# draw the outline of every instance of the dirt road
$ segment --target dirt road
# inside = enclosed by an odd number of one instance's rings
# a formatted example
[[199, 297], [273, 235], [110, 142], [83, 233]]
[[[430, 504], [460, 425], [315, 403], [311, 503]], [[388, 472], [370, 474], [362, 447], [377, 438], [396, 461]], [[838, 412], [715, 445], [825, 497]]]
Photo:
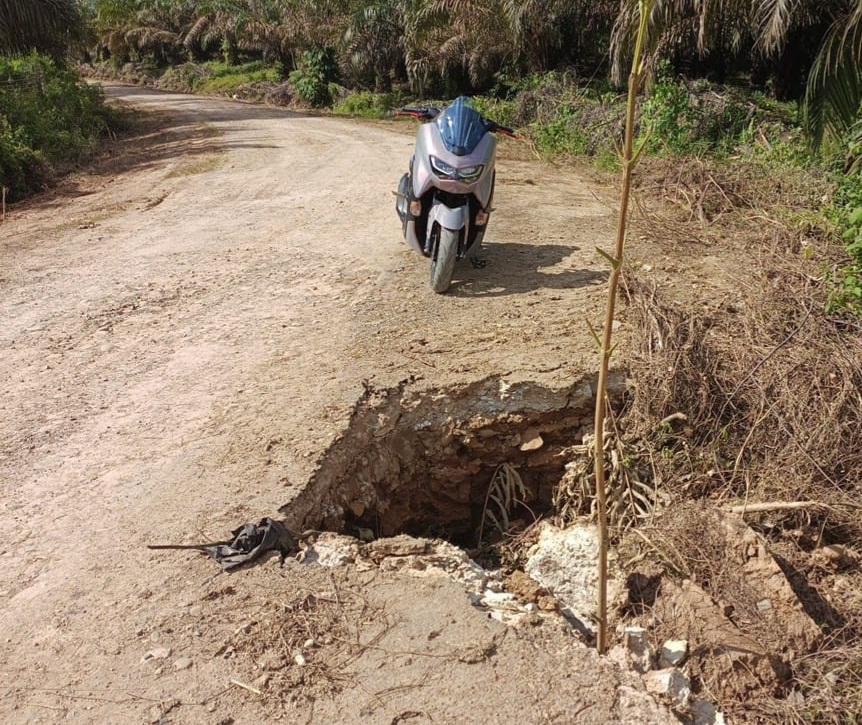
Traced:
[[[155, 555], [145, 543], [214, 540], [241, 522], [274, 513], [306, 479], [316, 458], [340, 430], [366, 379], [385, 387], [414, 374], [429, 384], [474, 380], [493, 374], [560, 384], [592, 362], [583, 319], [596, 317], [604, 268], [592, 249], [611, 235], [611, 213], [580, 176], [504, 152], [484, 269], [460, 268], [451, 295], [435, 297], [427, 286], [427, 262], [406, 251], [390, 194], [410, 154], [411, 137], [406, 127], [306, 117], [268, 108], [116, 86], [108, 94], [143, 109], [165, 113], [160, 130], [127, 144], [91, 172], [69, 180], [57, 192], [18, 208], [0, 228], [0, 520], [5, 542], [0, 553], [1, 721], [6, 722], [140, 722], [149, 719], [182, 722], [250, 722], [266, 711], [251, 692], [225, 686], [232, 662], [212, 653], [208, 633], [184, 634], [192, 619], [227, 628], [245, 616], [242, 606], [212, 609], [221, 595], [247, 596], [271, 578], [264, 569], [213, 582], [214, 563], [195, 554]], [[140, 662], [145, 651], [163, 645], [189, 656], [194, 666], [181, 671]], [[596, 720], [613, 715], [614, 688], [598, 688], [592, 672], [579, 676], [597, 703]], [[450, 685], [423, 697], [465, 696]], [[395, 722], [385, 707], [366, 722]], [[572, 708], [584, 699], [568, 679]], [[362, 719], [346, 708], [340, 721]], [[579, 647], [575, 656], [586, 662], [592, 655]]]

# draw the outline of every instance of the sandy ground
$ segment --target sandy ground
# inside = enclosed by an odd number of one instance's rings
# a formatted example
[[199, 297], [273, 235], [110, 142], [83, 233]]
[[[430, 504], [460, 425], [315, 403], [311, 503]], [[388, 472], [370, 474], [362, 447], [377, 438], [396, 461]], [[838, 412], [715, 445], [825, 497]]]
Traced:
[[[598, 320], [605, 268], [593, 250], [612, 236], [612, 212], [578, 174], [532, 161], [521, 151], [503, 151], [484, 269], [459, 268], [451, 295], [430, 293], [427, 261], [409, 252], [401, 239], [392, 192], [412, 149], [409, 127], [299, 116], [276, 109], [110, 85], [110, 96], [163, 115], [160, 131], [117, 146], [113, 157], [64, 183], [59, 190], [17, 208], [0, 228], [0, 524], [5, 536], [0, 558], [0, 719], [4, 722], [251, 722], [280, 717], [294, 722], [425, 722], [414, 711], [440, 722], [557, 722], [622, 720], [615, 670], [560, 634], [549, 647], [531, 634], [512, 635], [489, 660], [466, 666], [418, 656], [411, 665], [369, 654], [353, 674], [353, 684], [311, 706], [230, 686], [229, 679], [254, 677], [254, 658], [224, 657], [223, 645], [263, 602], [272, 602], [306, 575], [291, 565], [217, 577], [214, 562], [193, 553], [149, 552], [145, 543], [219, 540], [234, 526], [275, 512], [303, 485], [316, 459], [341, 429], [366, 380], [384, 387], [414, 374], [429, 385], [478, 379], [492, 374], [564, 385], [594, 362], [584, 319]], [[454, 642], [498, 634], [502, 625], [486, 621], [453, 586], [438, 583], [437, 606], [394, 576], [352, 584], [367, 597], [387, 600], [400, 626], [386, 636], [424, 641], [438, 619], [449, 624]], [[148, 649], [170, 647], [169, 660], [142, 663]], [[193, 660], [190, 668], [175, 672], [172, 664], [180, 654]], [[553, 707], [541, 709], [549, 688], [561, 692]], [[395, 677], [402, 667], [419, 685], [407, 687]]]

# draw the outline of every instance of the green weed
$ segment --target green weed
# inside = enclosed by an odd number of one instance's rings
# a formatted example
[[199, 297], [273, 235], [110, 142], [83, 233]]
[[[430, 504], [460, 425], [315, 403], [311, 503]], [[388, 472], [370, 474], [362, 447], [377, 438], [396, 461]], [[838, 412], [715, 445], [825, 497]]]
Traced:
[[337, 115], [376, 119], [383, 118], [400, 105], [399, 97], [392, 93], [375, 93], [362, 91], [350, 94], [334, 104], [333, 112]]

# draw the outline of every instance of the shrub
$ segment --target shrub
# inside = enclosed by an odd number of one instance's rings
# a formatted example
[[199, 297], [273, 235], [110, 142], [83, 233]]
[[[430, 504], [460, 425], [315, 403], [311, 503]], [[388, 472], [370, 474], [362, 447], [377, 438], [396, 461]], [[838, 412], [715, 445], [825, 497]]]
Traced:
[[338, 115], [368, 118], [383, 118], [400, 104], [397, 95], [390, 93], [374, 93], [362, 91], [348, 95], [334, 105], [333, 112]]
[[314, 107], [320, 107], [328, 105], [332, 102], [329, 83], [335, 79], [336, 67], [331, 51], [319, 48], [307, 51], [303, 54], [299, 68], [290, 74], [290, 80], [300, 100]]
[[52, 165], [77, 162], [95, 149], [101, 137], [116, 120], [114, 115], [104, 104], [100, 88], [84, 85], [75, 73], [44, 56], [31, 54], [23, 57], [0, 57], [0, 183], [10, 188], [10, 198], [14, 200], [39, 189]]
[[213, 72], [209, 67], [196, 63], [191, 62], [169, 67], [159, 79], [158, 86], [165, 89], [191, 93], [198, 89], [201, 84], [213, 76]]
[[581, 122], [581, 115], [577, 107], [571, 104], [565, 104], [559, 108], [555, 117], [548, 123], [537, 122], [532, 125], [530, 129], [534, 141], [538, 149], [543, 153], [550, 156], [559, 155], [586, 155], [589, 151], [589, 140]]
[[513, 100], [500, 99], [486, 96], [477, 96], [472, 99], [473, 107], [485, 117], [495, 121], [503, 126], [514, 127], [517, 123], [517, 103]]
[[681, 82], [660, 78], [649, 96], [642, 104], [641, 125], [642, 129], [649, 129], [650, 137], [650, 150], [656, 152], [668, 151], [675, 154], [693, 153], [696, 149], [696, 142], [694, 130], [697, 124], [697, 117], [687, 86]]

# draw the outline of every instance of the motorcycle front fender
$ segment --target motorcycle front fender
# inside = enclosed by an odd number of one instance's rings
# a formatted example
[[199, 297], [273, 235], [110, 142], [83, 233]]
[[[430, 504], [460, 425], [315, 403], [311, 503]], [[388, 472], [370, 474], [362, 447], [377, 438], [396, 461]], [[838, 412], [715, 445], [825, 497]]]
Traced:
[[465, 205], [455, 208], [451, 208], [439, 201], [435, 201], [429, 212], [429, 222], [428, 227], [430, 230], [436, 221], [441, 227], [456, 231], [469, 228], [470, 214], [469, 206]]

